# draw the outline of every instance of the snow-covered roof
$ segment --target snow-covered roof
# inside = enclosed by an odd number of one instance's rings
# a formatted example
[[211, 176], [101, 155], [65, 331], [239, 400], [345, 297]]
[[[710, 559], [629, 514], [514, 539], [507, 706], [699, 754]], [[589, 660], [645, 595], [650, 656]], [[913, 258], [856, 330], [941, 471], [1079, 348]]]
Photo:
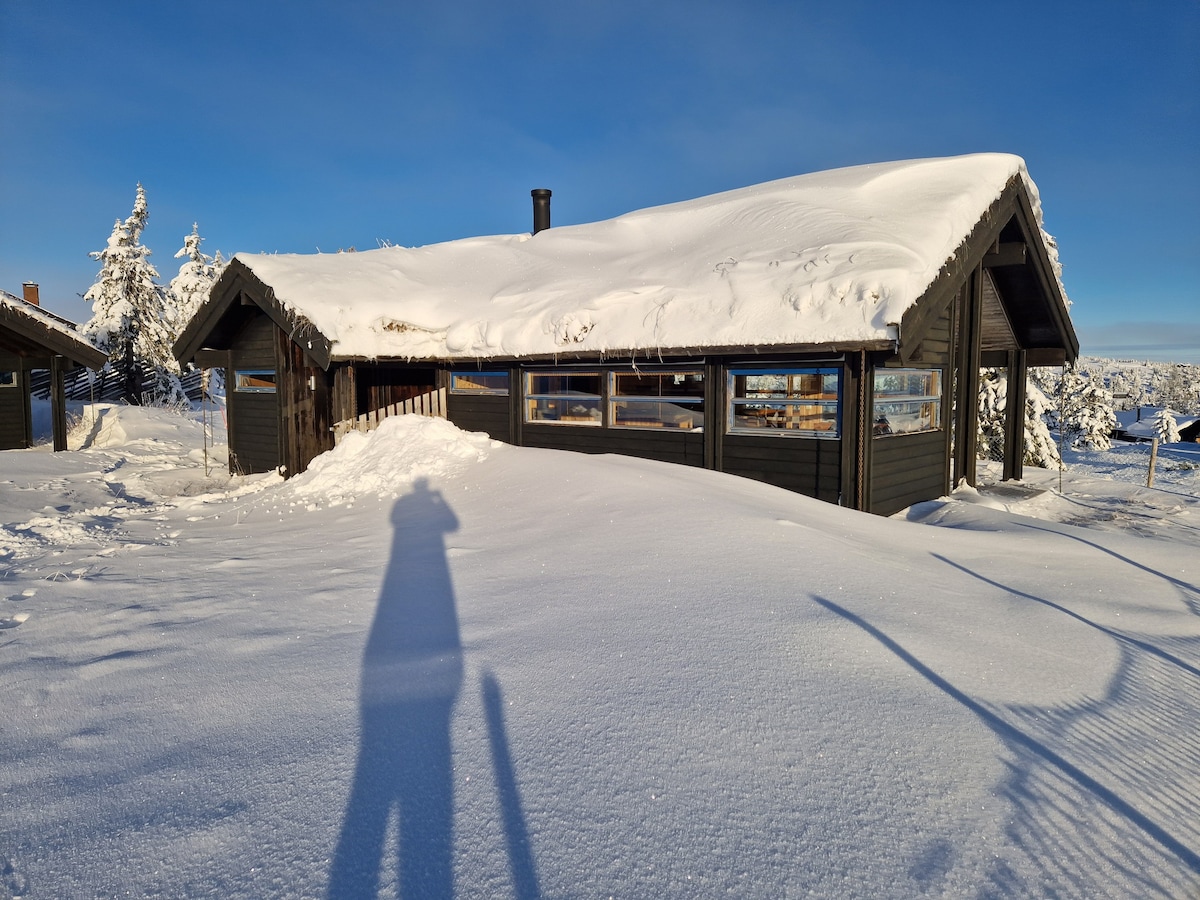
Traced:
[[[635, 212], [602, 222], [553, 228], [536, 234], [477, 237], [417, 248], [390, 247], [352, 254], [238, 254], [235, 258], [268, 287], [284, 311], [304, 318], [329, 341], [332, 357], [457, 358], [546, 355], [570, 351], [604, 352], [723, 346], [777, 346], [896, 340], [896, 324], [924, 293], [1015, 175], [1022, 177], [1040, 226], [1039, 198], [1020, 157], [1006, 154], [975, 155], [866, 165], [798, 176]], [[1053, 241], [1044, 241], [1056, 269]]]
[[[1129, 436], [1151, 440], [1157, 431], [1154, 418], [1164, 407], [1152, 406], [1143, 406], [1136, 410], [1116, 411], [1118, 428]], [[1170, 410], [1178, 428], [1182, 430], [1190, 427], [1200, 420], [1200, 416], [1183, 414]]]
[[106, 360], [105, 354], [80, 335], [71, 322], [8, 292], [0, 290], [0, 321], [20, 332], [20, 337], [46, 350], [94, 368], [99, 368]]

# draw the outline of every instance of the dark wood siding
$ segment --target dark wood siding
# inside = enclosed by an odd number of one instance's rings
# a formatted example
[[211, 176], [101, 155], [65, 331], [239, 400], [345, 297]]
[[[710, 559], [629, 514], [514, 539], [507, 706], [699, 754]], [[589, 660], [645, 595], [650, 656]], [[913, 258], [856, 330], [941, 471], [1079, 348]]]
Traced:
[[450, 393], [447, 399], [447, 418], [454, 424], [461, 429], [486, 433], [496, 440], [513, 443], [511, 423], [511, 401], [509, 396], [501, 395], [475, 395]]
[[932, 323], [921, 345], [921, 353], [919, 362], [914, 362], [914, 365], [934, 366], [942, 366], [949, 365], [951, 361], [952, 345], [953, 304], [949, 304], [937, 320]]
[[722, 441], [720, 469], [724, 472], [750, 478], [833, 503], [838, 503], [841, 498], [841, 472], [842, 440], [796, 438], [779, 436], [765, 437], [725, 434]]
[[311, 460], [334, 446], [331, 415], [331, 398], [333, 378], [308, 358], [303, 349], [295, 343], [280, 329], [276, 329], [278, 372], [278, 402], [282, 461], [289, 476], [303, 472]]
[[699, 467], [704, 466], [704, 444], [702, 432], [665, 432], [661, 429], [617, 429], [563, 425], [543, 425], [525, 422], [522, 428], [522, 442], [524, 446], [552, 449], [561, 449], [587, 453], [611, 453]]
[[399, 403], [438, 389], [438, 371], [432, 368], [407, 366], [402, 364], [375, 364], [359, 363], [356, 367], [356, 380], [357, 416]]
[[[29, 445], [30, 424], [28, 418], [28, 401], [27, 376], [19, 371], [14, 371], [15, 384], [11, 386], [0, 386], [0, 450], [23, 448]], [[8, 371], [0, 361], [0, 369]]]
[[944, 432], [940, 430], [911, 435], [895, 435], [874, 439], [872, 443], [870, 487], [870, 512], [889, 515], [914, 503], [935, 498], [944, 494], [948, 485], [948, 462]]
[[230, 351], [232, 371], [226, 373], [228, 408], [230, 461], [231, 472], [253, 473], [270, 471], [281, 464], [279, 436], [279, 402], [277, 393], [250, 393], [235, 391], [234, 372], [238, 369], [256, 369], [277, 370], [275, 325], [264, 313], [248, 321], [234, 340]]

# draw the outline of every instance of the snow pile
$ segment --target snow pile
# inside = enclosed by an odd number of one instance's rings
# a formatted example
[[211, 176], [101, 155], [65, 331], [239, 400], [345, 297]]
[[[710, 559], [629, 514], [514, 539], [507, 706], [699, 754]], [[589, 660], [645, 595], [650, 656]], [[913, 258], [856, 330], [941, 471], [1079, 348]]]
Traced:
[[413, 415], [404, 415], [385, 418], [374, 431], [366, 433], [350, 432], [333, 451], [317, 456], [305, 472], [288, 482], [288, 489], [311, 503], [323, 498], [335, 506], [360, 496], [376, 495], [382, 498], [394, 498], [420, 478], [446, 478], [462, 473], [471, 465], [486, 459], [493, 450], [504, 445], [481, 433], [463, 432], [445, 419]]
[[786, 345], [897, 338], [895, 325], [925, 290], [1012, 178], [1021, 175], [1037, 209], [1037, 194], [1020, 157], [1004, 154], [977, 155], [868, 165], [804, 175], [632, 213], [599, 223], [552, 228], [538, 234], [473, 238], [413, 249], [394, 247], [356, 253], [304, 255], [237, 255], [287, 308], [303, 316], [332, 342], [335, 356], [430, 358], [554, 354], [569, 350], [611, 352], [706, 346]]

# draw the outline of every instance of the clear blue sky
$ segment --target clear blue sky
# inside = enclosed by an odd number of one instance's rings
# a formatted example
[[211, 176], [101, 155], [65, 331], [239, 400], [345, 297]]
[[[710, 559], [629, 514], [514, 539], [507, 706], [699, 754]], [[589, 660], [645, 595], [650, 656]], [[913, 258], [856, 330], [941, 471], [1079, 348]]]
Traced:
[[87, 253], [103, 248], [115, 219], [129, 216], [139, 180], [147, 190], [151, 220], [143, 236], [165, 284], [178, 269], [172, 256], [197, 221], [208, 252], [307, 252], [373, 248], [383, 241], [412, 246], [474, 235], [529, 230], [531, 187], [552, 188], [554, 225], [600, 220], [635, 209], [815, 170], [895, 159], [1002, 150], [1023, 156], [1042, 194], [1047, 228], [1058, 240], [1084, 353], [1200, 362], [1200, 4], [1199, 0], [968, 3], [645, 0], [474, 2], [165, 2], [136, 0], [108, 3], [2, 0], [0, 15], [0, 287], [19, 294], [22, 280], [39, 281], [45, 306], [78, 321], [91, 315], [80, 299], [99, 269]]

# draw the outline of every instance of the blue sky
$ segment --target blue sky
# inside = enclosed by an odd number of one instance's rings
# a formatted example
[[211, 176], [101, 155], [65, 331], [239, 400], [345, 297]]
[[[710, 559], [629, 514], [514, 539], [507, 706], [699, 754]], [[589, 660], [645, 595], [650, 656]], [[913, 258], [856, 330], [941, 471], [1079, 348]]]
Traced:
[[178, 269], [172, 256], [197, 221], [208, 252], [307, 252], [373, 248], [383, 241], [412, 246], [474, 235], [529, 230], [531, 187], [552, 188], [554, 225], [600, 220], [635, 209], [810, 171], [887, 160], [998, 150], [1022, 155], [1042, 194], [1047, 228], [1058, 241], [1084, 353], [1200, 362], [1200, 1], [967, 3], [914, 2], [575, 2], [209, 2], [187, 5], [129, 0], [111, 4], [5, 0], [0, 6], [0, 114], [7, 129], [0, 154], [0, 287], [18, 294], [23, 280], [39, 281], [44, 306], [81, 321], [91, 314], [80, 299], [99, 269], [87, 253], [103, 248], [115, 219], [129, 215], [138, 181], [147, 189], [151, 220], [143, 236], [165, 283]]

